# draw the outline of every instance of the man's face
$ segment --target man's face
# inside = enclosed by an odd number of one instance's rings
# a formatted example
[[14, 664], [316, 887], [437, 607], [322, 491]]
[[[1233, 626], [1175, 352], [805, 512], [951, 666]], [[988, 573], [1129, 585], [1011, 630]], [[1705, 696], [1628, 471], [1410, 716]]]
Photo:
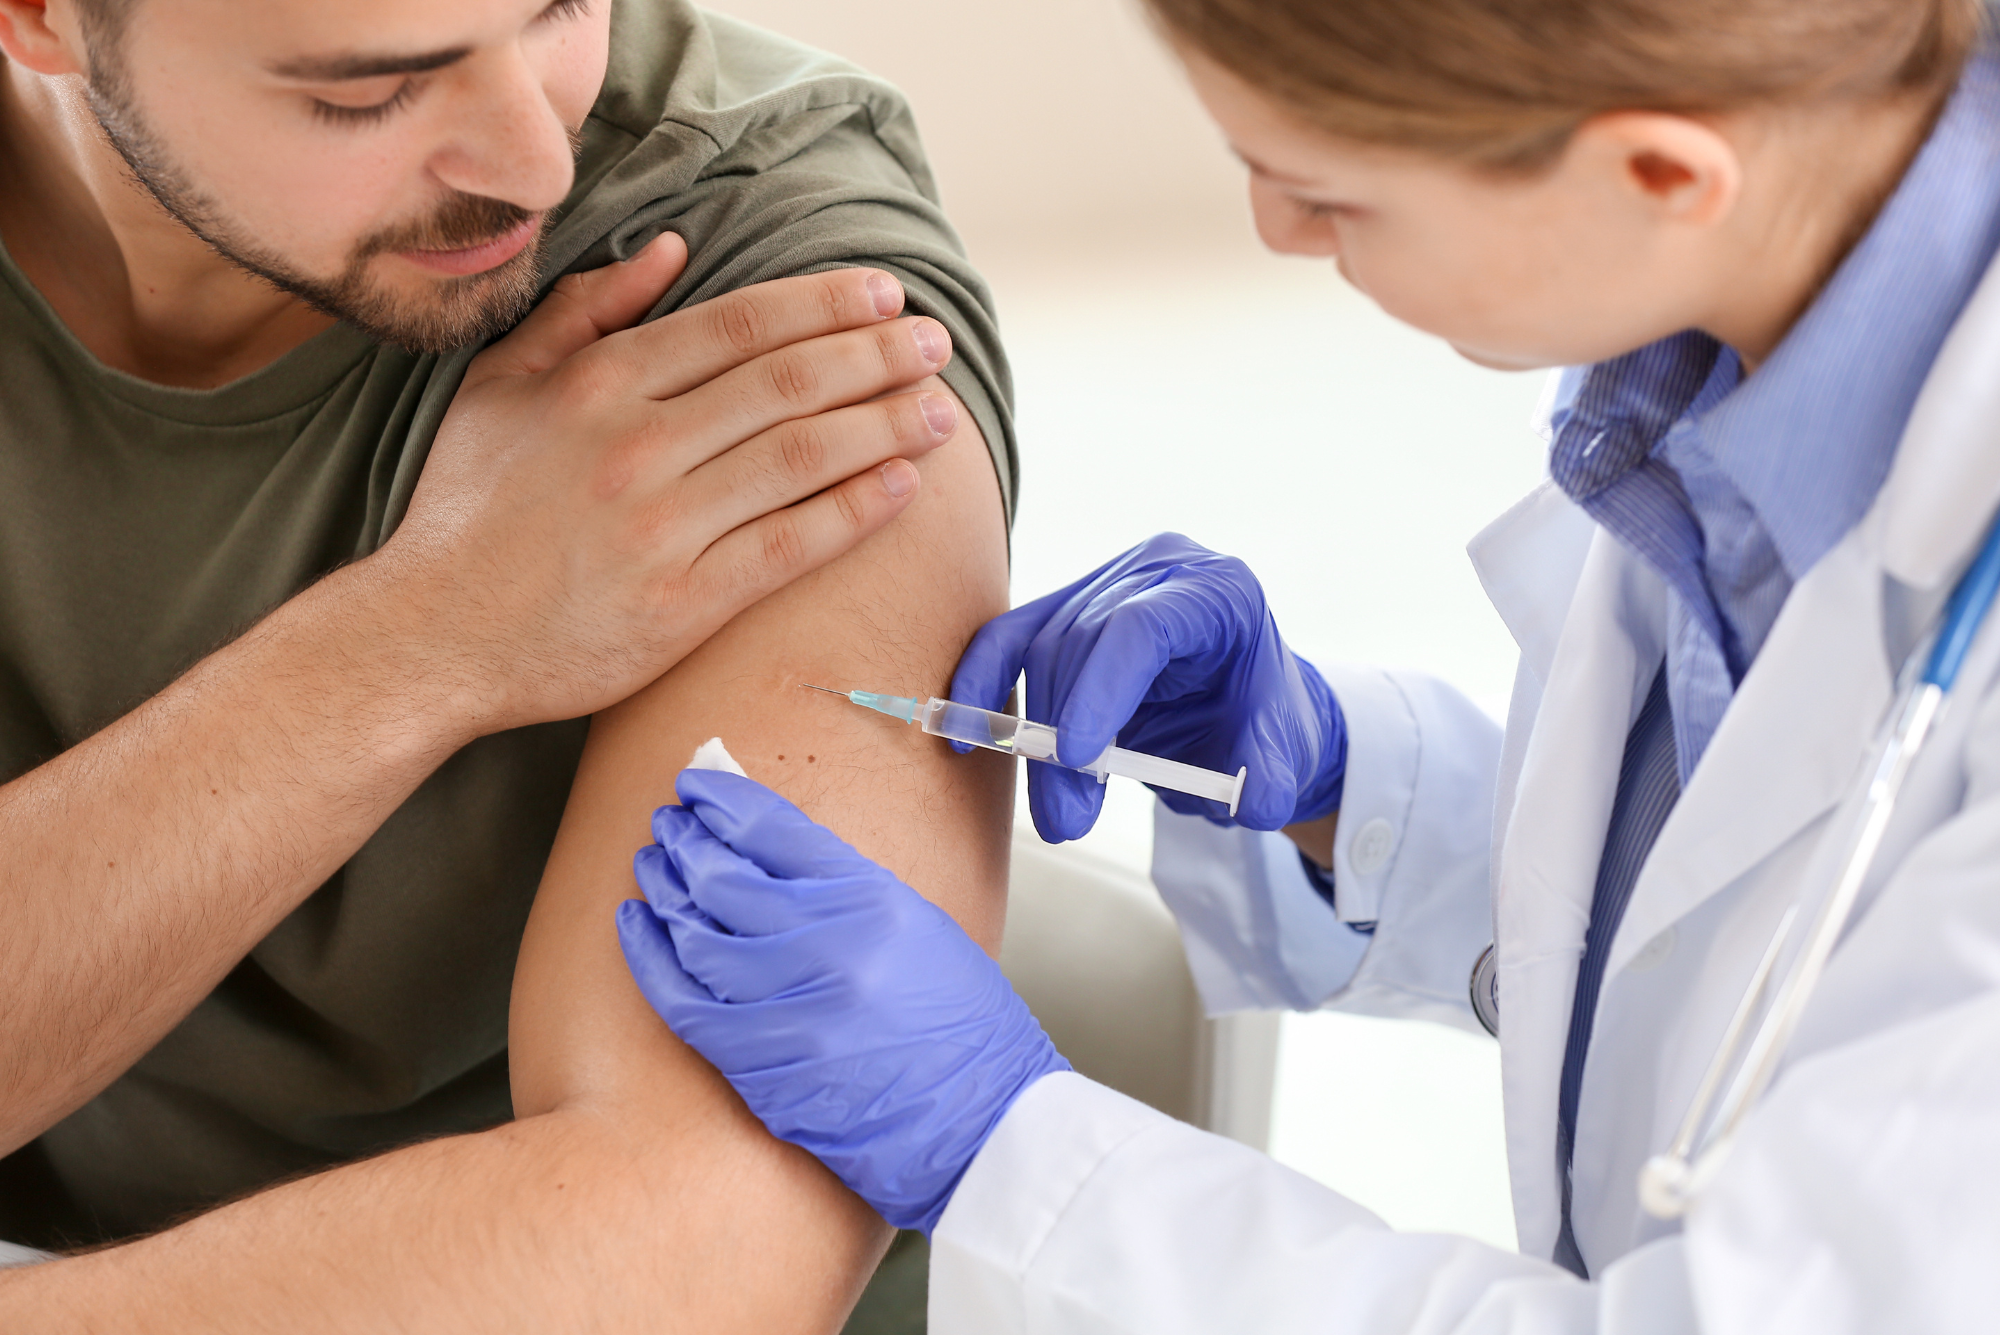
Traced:
[[160, 204], [225, 257], [380, 340], [423, 351], [443, 351], [495, 333], [519, 319], [534, 296], [540, 235], [547, 212], [566, 197], [574, 176], [574, 137], [605, 78], [610, 0], [315, 0], [136, 0], [116, 42], [94, 44], [91, 102], [108, 136]]

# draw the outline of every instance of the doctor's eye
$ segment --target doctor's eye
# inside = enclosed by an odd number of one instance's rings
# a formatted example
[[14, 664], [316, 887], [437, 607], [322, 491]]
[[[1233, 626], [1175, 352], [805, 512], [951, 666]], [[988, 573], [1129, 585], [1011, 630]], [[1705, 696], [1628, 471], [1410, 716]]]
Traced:
[[1294, 210], [1304, 219], [1312, 221], [1327, 221], [1349, 214], [1352, 210], [1343, 205], [1291, 196], [1289, 201]]

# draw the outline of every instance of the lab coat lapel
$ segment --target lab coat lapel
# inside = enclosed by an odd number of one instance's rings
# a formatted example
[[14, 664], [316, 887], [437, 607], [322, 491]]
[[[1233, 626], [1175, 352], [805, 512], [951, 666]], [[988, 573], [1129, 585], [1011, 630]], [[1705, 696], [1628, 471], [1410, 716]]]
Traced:
[[1883, 647], [1883, 584], [1867, 522], [1822, 559], [1795, 589], [1646, 861], [1609, 956], [1607, 977], [1614, 977], [1663, 930], [1738, 879], [1838, 803], [1855, 782], [1891, 698], [1893, 680]]
[[[1588, 1052], [1576, 1127], [1573, 1217], [1582, 1254], [1595, 1272], [1605, 1261], [1667, 1230], [1638, 1210], [1636, 1183], [1641, 1164], [1673, 1134], [1780, 912], [1806, 888], [1827, 884], [1826, 852], [1840, 831], [1824, 818], [1851, 792], [1864, 767], [1875, 726], [1889, 702], [1891, 679], [1882, 646], [1882, 578], [1866, 522], [1800, 582], [1648, 857], [1614, 941]], [[1724, 917], [1691, 928], [1683, 919], [1713, 900]]]
[[1552, 482], [1546, 481], [1479, 533], [1466, 549], [1487, 596], [1513, 636], [1525, 663], [1540, 682], [1546, 683], [1582, 571], [1597, 528], [1594, 522]]
[[1884, 575], [1921, 590], [1942, 590], [1967, 563], [2000, 498], [2000, 452], [1994, 446], [2000, 399], [2000, 263], [1990, 269], [1943, 347], [1911, 415], [1890, 473], [1870, 513], [1796, 586], [1641, 874], [1608, 962], [1611, 979], [1658, 935], [1837, 804], [1853, 788], [1894, 693], [1884, 617]]
[[1554, 1127], [1566, 1032], [1595, 880], [1627, 735], [1662, 659], [1665, 585], [1651, 569], [1601, 530], [1593, 535], [1544, 672], [1542, 702], [1524, 754], [1517, 793], [1501, 847], [1495, 881], [1495, 914], [1508, 1149], [1523, 1250], [1546, 1256], [1553, 1246], [1559, 1219]]

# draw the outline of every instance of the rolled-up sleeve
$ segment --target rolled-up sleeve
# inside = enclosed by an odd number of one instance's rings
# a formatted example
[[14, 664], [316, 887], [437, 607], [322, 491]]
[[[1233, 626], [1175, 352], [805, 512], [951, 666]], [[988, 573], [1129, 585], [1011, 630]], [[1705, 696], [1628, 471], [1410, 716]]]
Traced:
[[1491, 939], [1489, 868], [1494, 791], [1501, 746], [1501, 728], [1455, 689], [1425, 674], [1338, 665], [1320, 667], [1346, 718], [1349, 741], [1347, 776], [1335, 840], [1332, 906], [1307, 879], [1291, 842], [1281, 834], [1226, 828], [1157, 808], [1153, 876], [1179, 923], [1191, 968], [1209, 1014], [1248, 1009], [1338, 1009], [1373, 1015], [1425, 1018], [1474, 1029], [1466, 984], [1473, 962]]

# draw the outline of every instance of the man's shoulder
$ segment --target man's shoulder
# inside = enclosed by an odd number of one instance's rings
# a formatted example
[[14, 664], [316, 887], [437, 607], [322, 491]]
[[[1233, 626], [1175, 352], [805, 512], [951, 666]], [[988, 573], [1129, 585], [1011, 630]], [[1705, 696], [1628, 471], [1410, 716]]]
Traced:
[[692, 124], [728, 143], [749, 131], [825, 105], [844, 104], [880, 107], [892, 115], [908, 115], [902, 96], [892, 85], [844, 59], [742, 21], [696, 7], [685, 0], [615, 0], [607, 78], [591, 116], [642, 138], [664, 120]]
[[576, 184], [544, 246], [544, 279], [629, 256], [664, 229], [681, 234], [690, 251], [689, 264], [653, 313], [660, 314], [768, 280], [858, 263], [885, 268], [903, 283], [909, 310], [941, 320], [951, 332], [955, 358], [943, 378], [970, 410], [994, 454], [1010, 506], [1015, 472], [1009, 376], [989, 293], [945, 214], [907, 100], [893, 85], [839, 58], [680, 0], [614, 0], [610, 59], [603, 88], [583, 131]]
[[752, 173], [777, 165], [859, 122], [865, 134], [843, 136], [871, 156], [891, 160], [918, 193], [934, 200], [935, 189], [907, 102], [893, 85], [836, 56], [680, 0], [616, 0], [606, 81], [584, 129], [577, 188], [568, 207], [572, 216], [597, 212], [632, 191], [657, 198], [684, 190], [717, 173]]

